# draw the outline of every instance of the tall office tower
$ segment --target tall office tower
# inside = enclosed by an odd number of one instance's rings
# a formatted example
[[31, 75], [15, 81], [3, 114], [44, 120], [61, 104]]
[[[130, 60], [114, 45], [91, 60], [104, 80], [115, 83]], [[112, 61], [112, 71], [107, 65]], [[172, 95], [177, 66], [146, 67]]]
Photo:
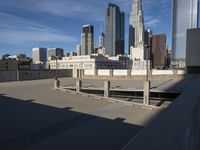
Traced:
[[45, 48], [34, 48], [32, 49], [32, 53], [33, 63], [36, 64], [41, 63], [45, 63], [47, 60], [47, 49]]
[[162, 69], [165, 67], [166, 63], [166, 54], [167, 50], [166, 45], [166, 34], [164, 33], [160, 33], [162, 34], [156, 34], [152, 36], [152, 64], [153, 68]]
[[181, 60], [185, 61], [186, 57], [186, 43], [187, 29], [196, 28], [198, 27], [198, 13], [199, 15], [198, 5], [199, 1], [197, 0], [173, 0], [173, 7], [172, 27], [172, 59], [177, 60]]
[[143, 48], [144, 46], [144, 22], [142, 6], [142, 0], [132, 0], [132, 11], [130, 17], [129, 35], [129, 48], [131, 47], [135, 47], [139, 48], [137, 47]]
[[99, 48], [101, 48], [105, 47], [105, 34], [102, 32], [99, 37]]
[[76, 46], [76, 50], [77, 56], [81, 56], [81, 45], [79, 44], [77, 45]]
[[48, 48], [48, 57], [52, 57], [52, 56], [61, 58], [64, 57], [64, 50], [60, 48]]
[[94, 53], [94, 29], [93, 25], [84, 25], [83, 28], [83, 32], [81, 38], [81, 55], [89, 55]]
[[125, 41], [124, 43], [125, 35], [125, 16], [124, 12], [120, 11], [120, 7], [114, 4], [109, 3], [108, 6], [107, 10], [106, 8], [105, 25], [106, 31], [105, 42], [106, 54], [111, 56], [115, 56], [119, 54], [124, 54], [124, 49]]

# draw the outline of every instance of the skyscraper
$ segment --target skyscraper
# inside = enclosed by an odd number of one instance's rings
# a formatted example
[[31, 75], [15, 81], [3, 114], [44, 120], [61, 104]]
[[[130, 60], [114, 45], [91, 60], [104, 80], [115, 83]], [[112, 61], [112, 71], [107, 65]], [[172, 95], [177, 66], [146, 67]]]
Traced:
[[93, 25], [84, 25], [83, 28], [83, 32], [81, 36], [81, 55], [89, 55], [94, 53], [94, 29]]
[[101, 48], [105, 47], [105, 34], [102, 32], [99, 37], [99, 48]]
[[81, 45], [77, 44], [79, 45], [76, 45], [76, 50], [77, 56], [80, 56], [81, 54]]
[[32, 52], [33, 63], [37, 64], [40, 63], [46, 63], [47, 59], [47, 49], [45, 48], [34, 48], [33, 47]]
[[166, 63], [166, 54], [167, 50], [166, 45], [166, 34], [164, 33], [160, 33], [162, 34], [154, 34], [152, 37], [152, 64], [153, 68], [163, 69], [165, 67]]
[[144, 44], [146, 48], [144, 54], [144, 59], [147, 60], [152, 59], [152, 54], [151, 56], [152, 52], [152, 41], [153, 31], [149, 29], [145, 30], [144, 31]]
[[138, 47], [136, 48], [140, 47], [140, 48], [144, 47], [144, 21], [142, 7], [142, 0], [132, 0], [132, 11], [130, 17], [129, 35], [129, 48], [132, 47]]
[[106, 54], [111, 56], [115, 56], [119, 54], [124, 54], [124, 48], [125, 30], [125, 13], [120, 10], [119, 6], [110, 3], [109, 2], [108, 7], [106, 10], [105, 24], [106, 32], [105, 40]]
[[198, 27], [198, 13], [199, 15], [198, 6], [199, 1], [197, 0], [173, 0], [173, 6], [172, 29], [172, 58], [175, 60], [181, 60], [179, 59], [185, 60], [186, 58], [186, 43], [187, 29], [196, 28]]
[[64, 50], [60, 48], [48, 48], [48, 57], [53, 57], [51, 56], [56, 57], [62, 58], [63, 56], [64, 58]]

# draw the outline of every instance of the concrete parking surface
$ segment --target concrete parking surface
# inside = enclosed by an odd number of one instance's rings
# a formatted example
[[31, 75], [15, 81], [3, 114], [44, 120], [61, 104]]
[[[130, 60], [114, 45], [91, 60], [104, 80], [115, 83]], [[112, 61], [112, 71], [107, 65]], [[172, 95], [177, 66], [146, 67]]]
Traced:
[[[46, 150], [44, 149], [53, 150], [80, 150], [119, 150], [144, 128], [153, 118], [157, 116], [162, 109], [147, 109], [140, 106], [128, 106], [122, 103], [114, 103], [104, 100], [98, 100], [91, 97], [86, 97], [70, 93], [69, 92], [65, 93], [60, 92], [53, 89], [54, 80], [50, 79], [44, 80], [19, 82], [1, 83], [0, 88], [0, 150], [14, 150], [18, 149], [20, 150], [24, 149], [29, 150]], [[66, 85], [73, 84], [73, 80], [70, 78], [61, 79], [61, 83]]]

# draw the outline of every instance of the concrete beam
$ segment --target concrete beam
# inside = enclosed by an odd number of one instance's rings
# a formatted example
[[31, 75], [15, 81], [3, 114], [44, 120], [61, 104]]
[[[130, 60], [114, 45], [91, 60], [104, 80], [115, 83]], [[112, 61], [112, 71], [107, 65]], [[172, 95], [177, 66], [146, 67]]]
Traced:
[[105, 98], [109, 98], [110, 96], [110, 81], [104, 81], [104, 96]]

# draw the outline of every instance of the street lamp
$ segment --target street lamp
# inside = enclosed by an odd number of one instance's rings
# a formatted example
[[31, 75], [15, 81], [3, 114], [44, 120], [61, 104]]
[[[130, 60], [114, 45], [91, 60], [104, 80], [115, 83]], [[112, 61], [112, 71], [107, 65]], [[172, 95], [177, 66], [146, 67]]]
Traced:
[[57, 88], [60, 86], [60, 81], [58, 79], [58, 59], [61, 57], [57, 56], [52, 56], [52, 58], [56, 60], [56, 71], [55, 80], [54, 87]]

